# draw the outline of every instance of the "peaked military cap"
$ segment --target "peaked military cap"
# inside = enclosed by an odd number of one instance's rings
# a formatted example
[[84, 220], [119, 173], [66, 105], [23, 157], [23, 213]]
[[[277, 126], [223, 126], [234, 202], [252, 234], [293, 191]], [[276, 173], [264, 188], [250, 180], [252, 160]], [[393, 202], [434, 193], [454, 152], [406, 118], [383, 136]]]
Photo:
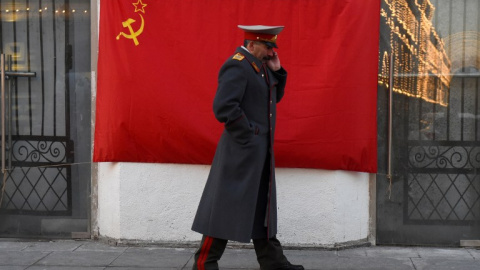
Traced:
[[276, 44], [277, 39], [277, 35], [283, 30], [284, 26], [275, 26], [255, 25], [238, 25], [239, 28], [245, 31], [245, 40], [260, 41], [264, 43], [269, 46], [273, 47], [278, 48]]

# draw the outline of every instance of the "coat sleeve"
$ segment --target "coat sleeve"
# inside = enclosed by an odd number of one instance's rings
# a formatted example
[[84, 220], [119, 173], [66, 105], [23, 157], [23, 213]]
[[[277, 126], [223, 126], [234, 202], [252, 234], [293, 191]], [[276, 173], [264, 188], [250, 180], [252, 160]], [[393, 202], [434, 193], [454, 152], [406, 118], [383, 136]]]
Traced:
[[213, 104], [213, 109], [216, 119], [225, 124], [225, 128], [236, 141], [242, 144], [247, 143], [254, 134], [253, 128], [250, 124], [245, 113], [240, 105], [247, 86], [247, 79], [245, 76], [242, 66], [237, 63], [230, 61], [223, 66], [220, 71], [218, 81], [218, 87]]
[[276, 87], [277, 95], [277, 103], [281, 100], [284, 95], [284, 90], [286, 85], [287, 73], [286, 71], [282, 66], [281, 69], [277, 71], [272, 71], [272, 72], [274, 76], [278, 81], [278, 83]]

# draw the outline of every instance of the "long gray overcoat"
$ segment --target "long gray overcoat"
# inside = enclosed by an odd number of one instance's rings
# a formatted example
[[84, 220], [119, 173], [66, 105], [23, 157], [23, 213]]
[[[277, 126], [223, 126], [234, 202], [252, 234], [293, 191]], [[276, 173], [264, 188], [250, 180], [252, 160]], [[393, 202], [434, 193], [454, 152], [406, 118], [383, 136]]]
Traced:
[[[224, 130], [219, 141], [208, 178], [198, 208], [191, 230], [213, 237], [242, 242], [249, 242], [252, 238], [256, 209], [268, 207], [264, 219], [267, 228], [267, 237], [273, 237], [277, 232], [277, 214], [275, 178], [274, 166], [273, 139], [275, 130], [276, 104], [283, 97], [287, 74], [283, 68], [274, 72], [263, 66], [261, 62], [240, 46], [234, 55], [227, 60], [220, 69], [218, 80], [218, 87], [213, 104], [214, 114], [218, 121], [224, 123]], [[259, 194], [259, 187], [262, 180], [262, 172], [265, 166], [268, 174], [263, 173], [263, 181], [269, 181], [268, 194]], [[267, 204], [256, 203], [262, 195], [266, 198]], [[264, 166], [266, 160], [271, 163]]]

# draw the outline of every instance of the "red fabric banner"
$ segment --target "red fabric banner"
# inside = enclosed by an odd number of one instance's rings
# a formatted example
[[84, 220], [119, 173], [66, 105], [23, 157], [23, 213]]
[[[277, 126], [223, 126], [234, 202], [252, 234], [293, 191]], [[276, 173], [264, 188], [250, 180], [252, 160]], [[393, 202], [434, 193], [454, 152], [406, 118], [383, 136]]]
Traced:
[[317, 168], [377, 172], [376, 101], [380, 4], [379, 0], [352, 1], [348, 0], [161, 0], [101, 0], [100, 23], [94, 162], [111, 161], [210, 164], [223, 127], [215, 118], [212, 111], [212, 102], [216, 91], [218, 70], [223, 63], [243, 41], [243, 33], [236, 25], [284, 25], [285, 29], [278, 37], [278, 52], [282, 65], [289, 73], [284, 97], [277, 107], [277, 130], [275, 136], [275, 153], [277, 167]]

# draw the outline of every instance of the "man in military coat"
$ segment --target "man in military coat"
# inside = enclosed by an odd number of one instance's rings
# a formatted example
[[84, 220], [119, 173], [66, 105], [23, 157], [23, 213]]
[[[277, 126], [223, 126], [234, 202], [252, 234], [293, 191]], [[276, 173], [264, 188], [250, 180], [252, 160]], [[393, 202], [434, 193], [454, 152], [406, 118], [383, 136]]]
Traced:
[[283, 26], [238, 26], [245, 31], [244, 46], [238, 47], [234, 54], [221, 67], [218, 78], [218, 86], [213, 105], [213, 109], [216, 119], [224, 124], [224, 130], [219, 141], [204, 191], [191, 229], [204, 235], [196, 255], [193, 269], [218, 269], [218, 261], [221, 257], [228, 241], [248, 242], [252, 239], [259, 263], [262, 270], [284, 269], [303, 270], [303, 266], [291, 264], [284, 255], [280, 243], [275, 236], [277, 232], [277, 212], [275, 178], [275, 164], [273, 148], [276, 116], [276, 105], [284, 95], [287, 73], [280, 63], [279, 57], [273, 48], [277, 48], [277, 35], [283, 30]]

